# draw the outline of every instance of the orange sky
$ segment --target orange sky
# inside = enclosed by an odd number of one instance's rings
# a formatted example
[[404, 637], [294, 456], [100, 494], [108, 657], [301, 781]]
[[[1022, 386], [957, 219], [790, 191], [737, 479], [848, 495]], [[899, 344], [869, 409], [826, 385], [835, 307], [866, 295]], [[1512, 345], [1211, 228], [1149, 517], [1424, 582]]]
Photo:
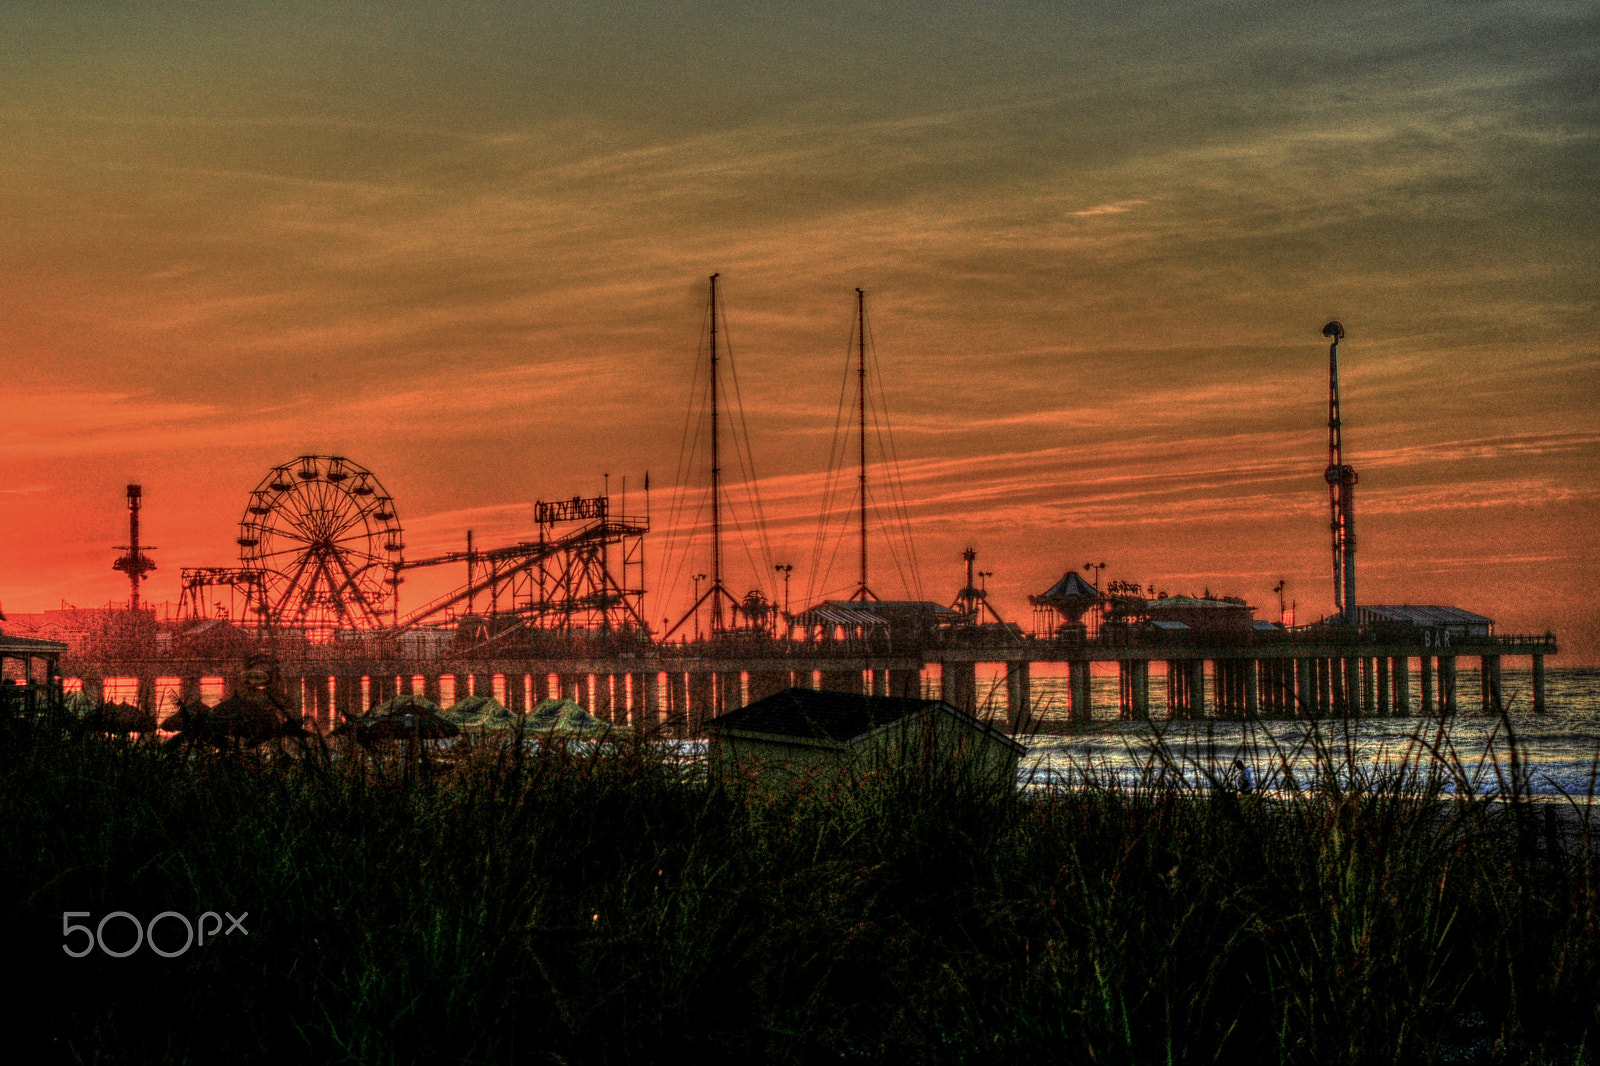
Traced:
[[[145, 539], [159, 547], [147, 597], [176, 600], [180, 567], [230, 564], [245, 497], [271, 466], [308, 452], [345, 454], [377, 472], [397, 500], [411, 555], [530, 535], [530, 504], [653, 475], [657, 522], [665, 516], [711, 271], [720, 271], [775, 557], [796, 563], [795, 593], [820, 583], [807, 573], [856, 286], [865, 288], [917, 538], [923, 594], [948, 601], [961, 583], [959, 549], [972, 543], [1001, 612], [1027, 622], [1026, 596], [1092, 559], [1113, 578], [1243, 595], [1273, 617], [1280, 576], [1306, 619], [1331, 609], [1323, 468], [1327, 319], [1342, 319], [1346, 457], [1356, 468], [1361, 600], [1454, 603], [1496, 617], [1503, 631], [1558, 631], [1568, 662], [1600, 662], [1597, 472], [1597, 111], [1593, 70], [1600, 14], [1584, 3], [1328, 4], [1300, 11], [1239, 4], [925, 4], [684, 5], [648, 16], [619, 4], [59, 4], [20, 0], [0, 12], [0, 455], [0, 605], [13, 612], [126, 598], [111, 546], [125, 539], [124, 483], [145, 485]], [[774, 585], [735, 552], [730, 585]], [[683, 588], [651, 605], [654, 618], [680, 611]], [[880, 594], [903, 592], [885, 568]]]

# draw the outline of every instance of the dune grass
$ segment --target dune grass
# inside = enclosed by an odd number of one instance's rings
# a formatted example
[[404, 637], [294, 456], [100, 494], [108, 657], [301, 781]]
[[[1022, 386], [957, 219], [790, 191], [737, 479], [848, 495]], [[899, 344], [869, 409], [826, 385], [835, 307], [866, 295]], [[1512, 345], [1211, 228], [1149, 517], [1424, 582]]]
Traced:
[[[1500, 797], [1447, 796], [1460, 765], [1441, 734], [1399, 762], [1360, 766], [1334, 729], [1312, 735], [1306, 774], [1274, 776], [1286, 753], [1258, 749], [1255, 790], [1240, 791], [1220, 767], [1210, 789], [1180, 785], [1182, 753], [1160, 743], [1141, 781], [1118, 784], [1086, 768], [1069, 787], [997, 792], [949, 762], [918, 761], [771, 795], [723, 786], [651, 742], [523, 745], [506, 733], [461, 742], [444, 753], [372, 755], [307, 745], [262, 753], [188, 751], [102, 737], [71, 722], [0, 727], [0, 888], [9, 910], [7, 957], [30, 981], [7, 1005], [11, 1047], [70, 1060], [122, 1062], [603, 1062], [660, 1060], [669, 1050], [710, 1061], [1103, 1062], [1593, 1062], [1600, 1024], [1600, 906], [1586, 803], [1559, 819], [1529, 800], [1510, 767]], [[247, 929], [168, 960], [143, 949], [124, 959], [64, 955], [61, 913], [249, 912]]]

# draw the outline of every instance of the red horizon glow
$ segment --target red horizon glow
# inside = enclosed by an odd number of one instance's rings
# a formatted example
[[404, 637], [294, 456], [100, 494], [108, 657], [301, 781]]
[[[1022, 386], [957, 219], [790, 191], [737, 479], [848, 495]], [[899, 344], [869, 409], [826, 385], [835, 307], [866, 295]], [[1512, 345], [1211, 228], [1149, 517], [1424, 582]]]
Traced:
[[[112, 545], [126, 542], [125, 484], [144, 485], [144, 540], [159, 546], [146, 598], [176, 602], [181, 567], [236, 564], [237, 523], [250, 490], [269, 468], [303, 454], [343, 454], [376, 472], [396, 499], [410, 557], [530, 536], [530, 503], [653, 483], [653, 519], [664, 521], [700, 340], [707, 274], [719, 271], [775, 560], [795, 564], [795, 600], [805, 592], [856, 287], [865, 289], [928, 599], [949, 602], [962, 583], [961, 549], [976, 547], [1001, 613], [1028, 625], [1027, 597], [1093, 557], [1112, 579], [1240, 595], [1273, 617], [1281, 578], [1305, 621], [1332, 610], [1324, 460], [1327, 319], [1340, 319], [1346, 460], [1358, 469], [1359, 600], [1456, 604], [1495, 618], [1502, 632], [1557, 632], [1564, 664], [1600, 663], [1600, 458], [1593, 127], [1580, 92], [1593, 58], [1565, 15], [1498, 2], [1424, 19], [1407, 10], [1248, 12], [1176, 5], [1141, 13], [936, 3], [922, 20], [866, 4], [848, 26], [805, 4], [705, 18], [698, 12], [412, 5], [336, 10], [295, 1], [266, 10], [152, 6], [85, 13], [26, 3], [0, 17], [18, 60], [0, 73], [0, 366], [0, 455], [0, 606], [17, 613], [127, 600]], [[774, 575], [735, 552], [729, 585], [775, 589]], [[677, 617], [691, 591], [659, 588], [649, 617]], [[873, 540], [874, 583], [901, 592], [883, 540]], [[412, 604], [449, 575], [417, 573], [403, 589]], [[726, 63], [690, 62], [713, 47]]]

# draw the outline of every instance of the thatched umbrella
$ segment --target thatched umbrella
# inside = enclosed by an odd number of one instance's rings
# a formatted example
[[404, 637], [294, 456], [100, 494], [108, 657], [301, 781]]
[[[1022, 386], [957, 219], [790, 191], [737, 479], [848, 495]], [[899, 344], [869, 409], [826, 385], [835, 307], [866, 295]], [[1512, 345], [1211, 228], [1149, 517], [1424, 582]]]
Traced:
[[106, 703], [85, 717], [85, 722], [102, 731], [118, 733], [150, 732], [158, 729], [155, 713], [124, 702]]
[[400, 694], [392, 697], [373, 707], [367, 717], [383, 717], [406, 714], [421, 715], [438, 715], [442, 712], [439, 704], [428, 698], [411, 694]]
[[459, 726], [475, 730], [497, 730], [514, 728], [517, 723], [517, 716], [498, 701], [487, 695], [475, 695], [462, 698], [441, 714], [443, 718]]
[[215, 706], [207, 708], [196, 700], [185, 704], [163, 724], [165, 728], [176, 731], [183, 739], [206, 741], [221, 744], [233, 739], [254, 745], [274, 738], [308, 735], [299, 716], [292, 713], [265, 691], [248, 689], [225, 698]]
[[171, 732], [182, 732], [191, 720], [196, 720], [209, 713], [209, 709], [198, 698], [185, 701], [178, 702], [173, 712], [161, 721], [160, 729]]
[[411, 710], [392, 713], [379, 713], [377, 708], [373, 714], [348, 719], [333, 730], [334, 735], [350, 735], [363, 744], [374, 741], [401, 739], [429, 740], [456, 737], [460, 731], [456, 725], [442, 717], [436, 707], [432, 710], [421, 707]]
[[452, 716], [493, 717], [509, 719], [514, 717], [511, 711], [493, 697], [486, 695], [471, 695], [456, 701], [446, 713]]
[[535, 709], [529, 720], [530, 728], [540, 734], [551, 736], [590, 736], [614, 731], [614, 727], [595, 719], [577, 703], [569, 699], [551, 700], [542, 701]]

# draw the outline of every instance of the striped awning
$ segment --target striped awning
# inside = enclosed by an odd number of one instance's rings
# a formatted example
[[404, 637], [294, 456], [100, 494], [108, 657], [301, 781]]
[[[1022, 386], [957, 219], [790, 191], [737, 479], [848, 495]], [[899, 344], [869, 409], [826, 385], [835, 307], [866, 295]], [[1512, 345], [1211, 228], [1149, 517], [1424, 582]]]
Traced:
[[794, 624], [810, 627], [816, 626], [843, 627], [848, 629], [885, 627], [889, 623], [869, 610], [829, 602], [812, 608], [794, 617]]

